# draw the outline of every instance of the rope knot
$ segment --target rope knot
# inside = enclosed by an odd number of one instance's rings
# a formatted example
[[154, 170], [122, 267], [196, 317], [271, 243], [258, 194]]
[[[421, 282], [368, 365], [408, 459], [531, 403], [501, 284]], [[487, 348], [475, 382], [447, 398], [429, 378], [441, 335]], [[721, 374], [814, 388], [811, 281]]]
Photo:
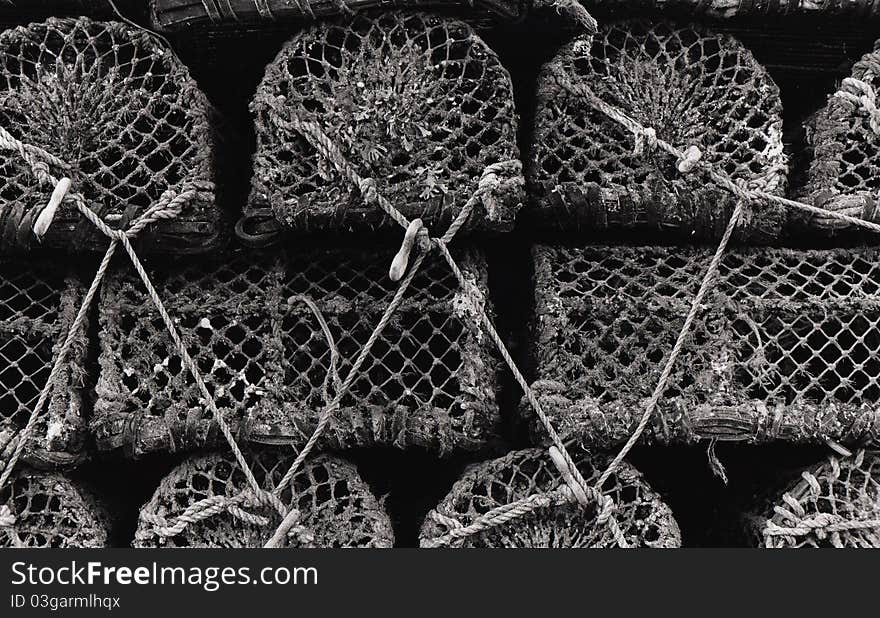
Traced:
[[690, 145], [683, 154], [683, 157], [678, 161], [677, 166], [678, 171], [683, 174], [690, 173], [696, 166], [699, 162], [702, 156], [702, 151], [695, 145]]
[[[577, 481], [573, 473], [561, 452], [556, 446], [551, 446], [548, 451], [552, 461], [562, 476], [565, 483], [571, 492], [576, 501], [584, 508], [589, 508], [592, 504], [596, 502], [596, 492], [590, 487]], [[591, 496], [594, 498], [592, 501]]]
[[400, 281], [405, 274], [410, 258], [411, 253], [417, 239], [420, 235], [428, 238], [427, 229], [420, 218], [416, 218], [411, 221], [407, 227], [401, 247], [393, 260], [389, 270], [389, 276], [391, 280], [395, 282]]
[[16, 518], [8, 505], [2, 505], [0, 508], [0, 528], [12, 528], [16, 523]]
[[834, 96], [847, 101], [856, 106], [861, 106], [864, 111], [868, 114], [870, 126], [874, 133], [880, 135], [880, 110], [877, 106], [877, 97], [876, 92], [872, 86], [868, 82], [872, 77], [871, 73], [865, 73], [865, 80], [858, 79], [853, 77], [848, 77], [843, 80], [841, 84], [841, 89], [836, 92]]
[[634, 148], [633, 153], [637, 156], [641, 156], [646, 152], [653, 152], [658, 147], [658, 140], [656, 130], [650, 127], [646, 127], [641, 131], [634, 132]]

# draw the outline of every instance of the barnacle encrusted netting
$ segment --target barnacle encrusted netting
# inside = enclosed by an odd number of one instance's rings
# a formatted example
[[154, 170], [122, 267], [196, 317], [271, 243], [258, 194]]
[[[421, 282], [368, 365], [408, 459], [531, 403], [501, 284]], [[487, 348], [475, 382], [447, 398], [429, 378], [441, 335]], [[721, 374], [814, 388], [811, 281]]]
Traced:
[[[697, 146], [704, 160], [750, 187], [781, 195], [786, 185], [787, 163], [782, 140], [782, 109], [777, 86], [748, 50], [731, 37], [702, 32], [690, 26], [677, 27], [667, 23], [627, 22], [606, 26], [595, 39], [581, 38], [571, 42], [541, 70], [535, 127], [526, 167], [526, 181], [534, 202], [533, 220], [556, 230], [651, 230], [689, 238], [719, 239], [732, 213], [734, 198], [696, 173], [680, 174], [675, 158], [646, 142], [634, 148], [634, 136], [567, 87], [583, 87], [682, 150]], [[777, 237], [786, 216], [781, 206], [767, 204], [745, 213], [735, 233], [740, 238], [759, 243]]]
[[[0, 470], [18, 443], [20, 433], [35, 409], [41, 391], [46, 384], [56, 355], [79, 307], [83, 292], [80, 281], [69, 269], [48, 263], [8, 261], [0, 262]], [[36, 467], [63, 467], [77, 463], [82, 459], [87, 428], [82, 405], [82, 390], [86, 387], [85, 362], [87, 342], [82, 330], [74, 344], [53, 387], [46, 407], [32, 430], [22, 453], [23, 460]]]
[[860, 451], [851, 457], [830, 456], [828, 460], [802, 473], [799, 479], [786, 489], [784, 493], [758, 506], [760, 513], [748, 515], [744, 520], [750, 537], [755, 545], [774, 548], [828, 547], [880, 548], [880, 459], [877, 452]]
[[[287, 43], [274, 62], [270, 64], [253, 100], [257, 139], [249, 212], [271, 212], [278, 221], [297, 230], [329, 229], [342, 230], [396, 226], [379, 206], [371, 205], [301, 135], [284, 124], [292, 119], [316, 123], [363, 177], [375, 179], [378, 191], [409, 219], [420, 217], [431, 228], [444, 229], [474, 192], [487, 165], [518, 158], [516, 137], [517, 123], [510, 77], [493, 51], [464, 23], [428, 14], [385, 13], [370, 17], [360, 16], [343, 23], [324, 23], [308, 28]], [[492, 207], [476, 207], [465, 229], [506, 229], [512, 226], [521, 197], [517, 182], [502, 194]]]
[[[803, 443], [823, 443], [827, 438], [849, 444], [869, 444], [880, 435], [880, 419], [876, 404], [880, 396], [880, 318], [876, 300], [880, 285], [877, 249], [867, 248], [856, 250], [798, 251], [786, 249], [741, 249], [724, 255], [714, 286], [706, 296], [643, 440], [650, 443], [681, 443], [713, 438], [758, 443], [776, 440]], [[588, 246], [582, 248], [539, 246], [534, 249], [536, 302], [532, 347], [538, 380], [534, 383], [546, 411], [562, 435], [575, 436], [590, 446], [612, 446], [628, 439], [643, 412], [678, 335], [713, 252], [707, 249]]]
[[[528, 449], [471, 467], [433, 512], [428, 514], [421, 531], [422, 546], [450, 531], [441, 519], [454, 518], [464, 527], [490, 510], [536, 494], [553, 490], [560, 485], [559, 474], [544, 449]], [[552, 547], [562, 548], [616, 547], [616, 542], [607, 525], [598, 525], [596, 508], [585, 508], [575, 502], [558, 506], [550, 506], [496, 527], [457, 541], [452, 545], [459, 547]], [[679, 547], [681, 542], [680, 531], [670, 509], [646, 483], [639, 472], [624, 461], [601, 489], [604, 493], [614, 499], [617, 507], [614, 514], [626, 540], [633, 547]], [[596, 483], [607, 462], [607, 457], [592, 457], [583, 452], [574, 451], [575, 461], [588, 484]]]
[[[296, 2], [288, 0], [226, 0], [219, 2], [196, 0], [150, 0], [151, 20], [156, 29], [174, 31], [205, 24], [217, 25], [224, 24], [239, 26], [250, 24], [273, 24], [280, 22], [322, 18], [373, 9], [388, 9], [388, 3], [382, 0], [307, 0]], [[493, 18], [516, 19], [525, 14], [526, 3], [519, 0], [395, 0], [392, 5], [395, 10], [432, 9], [474, 13], [475, 17], [487, 20]]]
[[[248, 522], [226, 511], [190, 525], [174, 536], [156, 535], [157, 523], [170, 521], [199, 500], [216, 496], [236, 497], [249, 488], [243, 472], [231, 455], [210, 454], [186, 460], [165, 477], [149, 502], [143, 506], [134, 543], [135, 547], [262, 547], [281, 522], [281, 516], [270, 508], [241, 505], [249, 514], [265, 517], [266, 525]], [[394, 543], [391, 521], [382, 504], [372, 493], [352, 463], [330, 456], [322, 455], [308, 460], [278, 495], [286, 509], [299, 509], [300, 517], [287, 542], [288, 547], [337, 547], [388, 548]], [[267, 448], [245, 455], [257, 480], [265, 491], [275, 490], [296, 456], [288, 450], [285, 455]]]
[[[358, 250], [303, 249], [276, 256], [236, 255], [208, 265], [189, 264], [184, 268], [158, 269], [151, 275], [218, 405], [231, 426], [242, 429], [242, 437], [256, 441], [304, 444], [315, 428], [320, 411], [330, 401], [398, 288], [387, 274], [390, 253]], [[454, 449], [475, 450], [496, 439], [500, 419], [495, 399], [496, 365], [490, 341], [480, 332], [476, 301], [459, 291], [456, 279], [439, 256], [429, 257], [375, 346], [323, 436], [322, 445], [335, 448], [372, 445], [421, 446], [446, 454]], [[100, 303], [100, 374], [92, 423], [99, 450], [123, 448], [135, 456], [154, 451], [175, 451], [220, 444], [223, 439], [156, 311], [134, 275], [120, 271], [107, 281]], [[467, 276], [486, 294], [485, 258], [470, 250], [457, 254]], [[332, 347], [315, 310], [321, 315], [333, 340]]]
[[[880, 51], [874, 50], [854, 65], [852, 75], [841, 83], [839, 90], [829, 98], [826, 106], [807, 121], [805, 129], [808, 152], [812, 155], [806, 184], [800, 192], [805, 199], [819, 206], [868, 220], [877, 219], [878, 202], [876, 194], [880, 186], [880, 119], [875, 108], [864, 102], [876, 100], [876, 88], [880, 87]], [[844, 223], [810, 214], [799, 213], [798, 222], [830, 233], [848, 226]]]
[[[220, 242], [220, 213], [214, 204], [209, 182], [213, 180], [213, 148], [207, 100], [173, 54], [149, 34], [126, 25], [79, 19], [51, 19], [0, 33], [0, 125], [21, 142], [41, 148], [62, 160], [66, 166], [50, 165], [50, 171], [58, 177], [67, 176], [89, 206], [113, 227], [125, 227], [168, 191], [199, 190], [199, 197], [186, 203], [178, 217], [151, 225], [138, 238], [139, 248], [155, 252], [186, 253], [207, 251]], [[31, 230], [37, 217], [46, 206], [55, 187], [41, 185], [28, 165], [16, 151], [0, 151], [0, 252], [22, 251], [40, 244]], [[42, 246], [70, 250], [92, 250], [106, 245], [107, 239], [71, 205], [62, 205], [42, 242]]]
[[79, 484], [57, 473], [46, 473], [22, 469], [15, 472], [0, 492], [0, 505], [12, 525], [0, 526], [0, 547], [79, 548], [100, 548], [108, 546], [109, 517], [106, 511], [92, 494]]

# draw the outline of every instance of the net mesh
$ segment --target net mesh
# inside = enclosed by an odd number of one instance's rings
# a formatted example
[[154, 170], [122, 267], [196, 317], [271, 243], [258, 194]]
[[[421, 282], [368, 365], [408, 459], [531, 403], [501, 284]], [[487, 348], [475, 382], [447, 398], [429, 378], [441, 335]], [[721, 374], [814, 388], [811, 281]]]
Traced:
[[[808, 120], [805, 127], [807, 154], [810, 158], [807, 181], [800, 191], [802, 197], [820, 206], [835, 209], [831, 196], [842, 195], [864, 198], [853, 202], [837, 201], [839, 207], [856, 209], [845, 213], [869, 219], [876, 219], [877, 203], [875, 195], [880, 187], [879, 176], [880, 138], [871, 125], [876, 122], [861, 104], [845, 98], [847, 96], [859, 98], [866, 95], [859, 87], [844, 80], [838, 92], [829, 98], [826, 106]], [[873, 51], [854, 64], [851, 77], [867, 85], [872, 91], [880, 86], [880, 51]], [[806, 213], [799, 213], [797, 222], [817, 227], [816, 218]], [[827, 231], [834, 232], [836, 226], [831, 226]]]
[[[4, 461], [16, 446], [19, 432], [26, 424], [48, 379], [55, 356], [75, 316], [83, 291], [78, 279], [70, 271], [49, 263], [4, 261], [0, 265], [0, 462]], [[36, 423], [23, 452], [23, 460], [35, 467], [64, 467], [82, 460], [86, 426], [82, 404], [82, 392], [86, 383], [85, 361], [87, 342], [83, 333], [76, 339], [69, 356], [52, 388], [45, 412]]]
[[[787, 164], [782, 141], [782, 109], [777, 86], [747, 50], [733, 38], [664, 23], [627, 22], [606, 26], [595, 39], [575, 39], [543, 68], [539, 81], [534, 133], [525, 176], [535, 205], [535, 222], [559, 230], [652, 230], [688, 238], [719, 239], [733, 211], [734, 197], [697, 176], [678, 173], [675, 159], [663, 151], [646, 146], [640, 155], [634, 151], [632, 134], [562, 86], [559, 73], [576, 86], [583, 86], [682, 150], [694, 144], [702, 153], [702, 159], [750, 187], [781, 195], [785, 189]], [[757, 243], [774, 239], [779, 233], [786, 216], [781, 206], [766, 204], [753, 211], [747, 210], [734, 235]]]
[[[408, 219], [421, 217], [429, 227], [448, 225], [475, 190], [486, 165], [517, 158], [516, 134], [517, 124], [510, 77], [496, 56], [466, 23], [425, 14], [382, 13], [373, 17], [359, 16], [342, 24], [324, 23], [308, 28], [288, 43], [268, 69], [252, 104], [258, 137], [250, 209], [270, 208], [279, 221], [296, 229], [363, 229], [395, 225], [379, 207], [365, 205], [362, 197], [299, 135], [279, 128], [278, 123], [294, 117], [318, 123], [347, 159], [356, 164], [362, 176], [375, 178], [379, 192], [391, 201]], [[510, 229], [521, 198], [517, 191], [509, 191], [492, 209], [476, 209], [468, 224], [472, 228]]]
[[[559, 474], [544, 449], [531, 449], [512, 453], [498, 459], [474, 466], [456, 483], [448, 496], [441, 502], [436, 511], [465, 525], [492, 509], [538, 493], [552, 491], [560, 485]], [[576, 503], [555, 507], [548, 507], [456, 542], [455, 546], [470, 547], [550, 547], [561, 548], [616, 547], [616, 542], [608, 527], [595, 523], [598, 515], [596, 508], [585, 509]], [[632, 547], [679, 547], [681, 542], [680, 531], [671, 511], [645, 482], [639, 472], [624, 462], [602, 487], [603, 492], [614, 499], [617, 507], [614, 514], [627, 541]], [[587, 483], [594, 484], [607, 463], [604, 457], [592, 458], [583, 451], [574, 450], [572, 454]], [[429, 513], [420, 533], [423, 542], [448, 533], [445, 526], [436, 522]]]
[[[209, 265], [192, 265], [182, 269], [156, 270], [152, 277], [225, 419], [242, 430], [243, 437], [254, 441], [304, 444], [317, 424], [319, 412], [335, 393], [330, 346], [315, 313], [304, 303], [290, 298], [309, 297], [324, 317], [339, 354], [337, 372], [343, 380], [398, 287], [387, 276], [390, 253], [314, 250], [292, 252], [280, 257], [240, 255]], [[473, 301], [459, 292], [456, 279], [440, 258], [428, 257], [397, 312], [374, 347], [324, 435], [323, 445], [335, 448], [373, 445], [422, 446], [445, 454], [455, 449], [475, 450], [496, 439], [500, 419], [494, 395], [496, 362], [478, 327]], [[106, 284], [100, 303], [100, 375], [92, 424], [100, 449], [126, 448], [135, 456], [154, 451], [174, 451], [219, 444], [223, 440], [150, 301], [132, 275], [118, 273]], [[464, 251], [461, 263], [468, 277], [486, 294], [485, 262], [479, 253]]]
[[[393, 546], [393, 534], [390, 520], [382, 505], [362, 480], [353, 464], [336, 458], [322, 455], [308, 460], [278, 496], [287, 509], [296, 508], [302, 513], [297, 525], [299, 529], [289, 540], [288, 546], [329, 548], [350, 547], [386, 548]], [[212, 496], [236, 496], [248, 488], [244, 475], [231, 455], [211, 454], [188, 459], [165, 477], [151, 499], [141, 510], [136, 547], [262, 547], [281, 521], [280, 515], [268, 508], [247, 508], [248, 512], [270, 518], [270, 525], [261, 527], [224, 513], [190, 525], [176, 537], [161, 537], [149, 534], [152, 525], [143, 519], [146, 512], [169, 520], [197, 501]], [[274, 489], [293, 461], [294, 453], [282, 455], [269, 449], [262, 449], [246, 455], [256, 478], [265, 490]]]
[[0, 504], [8, 507], [16, 521], [10, 528], [0, 528], [0, 547], [63, 548], [100, 548], [108, 546], [109, 520], [106, 512], [89, 492], [78, 484], [59, 474], [22, 470], [13, 474], [6, 485], [0, 489]]
[[[863, 528], [856, 527], [835, 531], [824, 527], [823, 521], [832, 524], [880, 521], [880, 460], [877, 453], [860, 452], [853, 457], [841, 458], [833, 457], [805, 472], [780, 495], [776, 495], [762, 506], [763, 513], [746, 517], [747, 529], [753, 543], [772, 548], [833, 547], [868, 548], [880, 548], [880, 524]], [[797, 528], [811, 522], [818, 525], [815, 529], [794, 534], [768, 534], [768, 521], [782, 528]]]
[[[689, 442], [707, 438], [761, 442], [776, 440], [820, 443], [829, 438], [851, 444], [872, 443], [880, 433], [876, 402], [880, 394], [880, 315], [876, 298], [880, 282], [875, 248], [857, 250], [799, 251], [784, 249], [730, 251], [722, 260], [718, 276], [686, 341], [644, 440], [651, 442]], [[591, 445], [613, 445], [628, 438], [658, 380], [663, 363], [674, 344], [711, 255], [711, 250], [688, 248], [645, 248], [593, 246], [580, 248], [539, 246], [535, 250], [536, 302], [533, 347], [539, 380], [535, 383], [553, 420], [563, 434], [575, 434]]]
[[[114, 227], [123, 227], [157, 201], [164, 192], [201, 187], [213, 179], [212, 138], [209, 122], [209, 105], [184, 66], [169, 51], [144, 32], [116, 23], [95, 22], [86, 18], [55, 18], [0, 33], [0, 125], [21, 141], [47, 150], [71, 166], [52, 173], [69, 177], [92, 209]], [[32, 230], [34, 221], [49, 201], [53, 187], [42, 186], [18, 153], [0, 151], [0, 251], [21, 251], [38, 245]], [[139, 238], [140, 248], [159, 252], [180, 253], [207, 251], [220, 242], [220, 215], [209, 196], [202, 193], [187, 203], [178, 218], [153, 224]], [[62, 205], [40, 246], [70, 250], [94, 249], [106, 245], [107, 239], [71, 206]]]

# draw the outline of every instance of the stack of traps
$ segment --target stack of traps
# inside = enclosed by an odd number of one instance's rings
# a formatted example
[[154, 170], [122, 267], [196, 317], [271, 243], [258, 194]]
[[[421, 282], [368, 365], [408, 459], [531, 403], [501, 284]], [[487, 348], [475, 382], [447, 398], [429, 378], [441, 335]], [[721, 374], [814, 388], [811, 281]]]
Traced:
[[[261, 257], [247, 254], [206, 265], [191, 264], [150, 274], [223, 416], [239, 437], [258, 442], [303, 445], [315, 429], [321, 411], [333, 396], [398, 288], [386, 274], [391, 254], [350, 250], [314, 249]], [[475, 300], [461, 293], [455, 277], [439, 256], [428, 257], [324, 432], [322, 446], [341, 449], [369, 445], [421, 446], [445, 454], [455, 449], [478, 450], [496, 439], [500, 419], [495, 399], [496, 365], [490, 341], [482, 335]], [[157, 451], [170, 452], [221, 445], [224, 441], [191, 374], [176, 351], [160, 317], [136, 277], [120, 271], [108, 279], [100, 300], [100, 371], [92, 427], [99, 450], [122, 449], [134, 457]], [[486, 266], [480, 253], [465, 250], [457, 256], [468, 278], [486, 294]]]
[[[252, 191], [244, 222], [269, 218], [294, 231], [398, 229], [378, 205], [365, 203], [364, 196], [324, 157], [318, 154], [301, 134], [286, 124], [292, 121], [316, 123], [361, 176], [374, 179], [378, 190], [408, 219], [421, 218], [430, 229], [445, 230], [477, 188], [477, 184], [488, 165], [518, 158], [516, 142], [517, 123], [510, 77], [493, 51], [463, 22], [426, 14], [383, 13], [372, 17], [359, 16], [342, 24], [322, 23], [306, 29], [292, 39], [268, 67], [252, 103], [257, 140]], [[477, 207], [464, 229], [509, 230], [522, 198], [519, 179], [514, 177], [490, 207]]]
[[[184, 204], [178, 216], [149, 226], [137, 239], [138, 249], [174, 254], [210, 251], [222, 241], [220, 214], [214, 202], [211, 186], [214, 177], [213, 138], [209, 120], [210, 106], [183, 65], [151, 35], [124, 24], [96, 22], [86, 18], [54, 19], [0, 32], [0, 125], [22, 143], [44, 149], [62, 161], [49, 163], [48, 170], [55, 178], [67, 177], [89, 206], [113, 228], [125, 228], [168, 192], [199, 191], [195, 197]], [[107, 238], [79, 213], [70, 200], [63, 203], [40, 244], [33, 231], [35, 221], [48, 202], [55, 187], [41, 184], [17, 151], [0, 151], [0, 253], [22, 252], [38, 246], [75, 252], [95, 250], [107, 245]]]
[[[283, 453], [264, 448], [245, 455], [254, 474], [264, 491], [275, 490], [285, 510], [298, 509], [300, 518], [287, 538], [286, 547], [337, 547], [386, 548], [393, 546], [393, 533], [390, 519], [383, 506], [361, 479], [353, 465], [333, 457], [323, 455], [307, 460], [286, 487], [277, 487], [295, 458], [288, 449]], [[249, 514], [264, 517], [265, 525], [247, 521], [225, 512], [192, 524], [176, 535], [164, 536], [157, 534], [156, 522], [169, 522], [199, 500], [217, 496], [236, 497], [249, 488], [245, 476], [231, 455], [212, 454], [187, 459], [165, 477], [149, 502], [143, 506], [135, 539], [135, 547], [262, 547], [282, 521], [281, 516], [271, 509], [245, 507]]]
[[860, 451], [851, 456], [843, 458], [831, 455], [828, 460], [805, 471], [779, 495], [765, 496], [756, 503], [754, 512], [743, 518], [751, 542], [760, 547], [779, 548], [827, 547], [880, 548], [880, 459], [877, 452]]
[[[538, 87], [538, 101], [532, 145], [526, 164], [526, 178], [533, 203], [532, 217], [536, 224], [558, 231], [658, 232], [680, 238], [708, 240], [720, 238], [736, 202], [728, 192], [709, 183], [698, 173], [684, 174], [677, 171], [675, 158], [645, 141], [638, 149], [630, 132], [594, 108], [570, 88], [583, 87], [682, 150], [694, 145], [700, 149], [703, 162], [711, 163], [747, 187], [781, 195], [786, 187], [787, 158], [783, 152], [782, 109], [778, 89], [765, 69], [735, 39], [662, 23], [629, 22], [605, 27], [595, 38], [575, 39], [543, 68]], [[785, 211], [779, 206], [768, 204], [746, 213], [734, 234], [736, 238], [762, 244], [778, 237], [785, 222]]]
[[15, 471], [0, 492], [0, 505], [8, 508], [13, 520], [10, 526], [0, 526], [0, 547], [77, 548], [101, 548], [109, 545], [110, 518], [106, 510], [87, 489], [57, 473], [37, 472], [25, 469]]
[[[715, 281], [696, 318], [643, 440], [650, 443], [691, 443], [705, 438], [756, 443], [778, 440], [799, 443], [821, 443], [831, 439], [848, 445], [871, 444], [880, 433], [880, 418], [876, 405], [880, 395], [880, 315], [877, 302], [880, 280], [876, 249], [810, 251], [741, 249], [725, 254]], [[611, 247], [595, 246], [580, 248], [538, 246], [534, 249], [536, 296], [533, 347], [538, 374], [535, 386], [549, 415], [564, 436], [573, 436], [591, 446], [613, 446], [627, 439], [636, 425], [655, 386], [712, 255], [712, 249]]]
[[[498, 459], [474, 466], [456, 483], [447, 497], [427, 516], [420, 535], [422, 546], [433, 546], [437, 540], [451, 531], [447, 523], [451, 518], [464, 528], [491, 510], [534, 495], [555, 490], [561, 483], [558, 471], [551, 463], [544, 449], [530, 449], [511, 453]], [[545, 507], [518, 519], [452, 542], [452, 547], [548, 547], [569, 548], [616, 547], [616, 541], [608, 526], [597, 522], [597, 508], [586, 509], [576, 502]], [[670, 509], [645, 482], [639, 473], [625, 461], [602, 487], [602, 491], [616, 502], [614, 516], [628, 544], [633, 547], [672, 548], [681, 545], [680, 531]], [[588, 484], [595, 484], [608, 462], [608, 457], [591, 457], [585, 452], [572, 449], [575, 461]]]
[[83, 408], [83, 392], [87, 386], [85, 363], [87, 343], [84, 328], [75, 339], [67, 357], [51, 386], [45, 407], [37, 412], [36, 407], [41, 392], [49, 379], [53, 363], [80, 305], [84, 291], [78, 278], [73, 272], [49, 263], [5, 261], [0, 266], [0, 470], [21, 440], [20, 434], [32, 413], [40, 412], [39, 418], [29, 435], [22, 454], [22, 461], [39, 468], [63, 468], [82, 462], [87, 429]]

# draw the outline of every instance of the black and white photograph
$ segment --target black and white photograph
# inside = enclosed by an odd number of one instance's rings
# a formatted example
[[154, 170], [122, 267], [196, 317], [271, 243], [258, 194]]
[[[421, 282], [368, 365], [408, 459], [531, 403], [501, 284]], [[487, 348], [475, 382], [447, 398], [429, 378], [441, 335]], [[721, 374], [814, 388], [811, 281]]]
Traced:
[[[313, 573], [303, 561], [338, 548], [392, 549], [412, 571], [438, 560], [518, 548], [553, 570], [555, 550], [684, 549], [880, 548], [880, 4], [873, 0], [0, 0], [0, 546], [8, 563], [3, 616], [27, 609], [126, 612], [120, 590], [41, 595], [39, 585], [65, 584], [60, 572], [36, 567], [34, 548], [79, 550], [123, 564], [149, 554], [152, 566], [67, 568], [76, 583], [163, 584], [165, 560], [187, 560], [191, 550], [216, 549], [218, 559], [244, 549], [310, 550], [262, 584], [308, 584]], [[215, 581], [200, 572], [197, 584], [209, 592]], [[256, 562], [284, 552], [243, 553]]]

